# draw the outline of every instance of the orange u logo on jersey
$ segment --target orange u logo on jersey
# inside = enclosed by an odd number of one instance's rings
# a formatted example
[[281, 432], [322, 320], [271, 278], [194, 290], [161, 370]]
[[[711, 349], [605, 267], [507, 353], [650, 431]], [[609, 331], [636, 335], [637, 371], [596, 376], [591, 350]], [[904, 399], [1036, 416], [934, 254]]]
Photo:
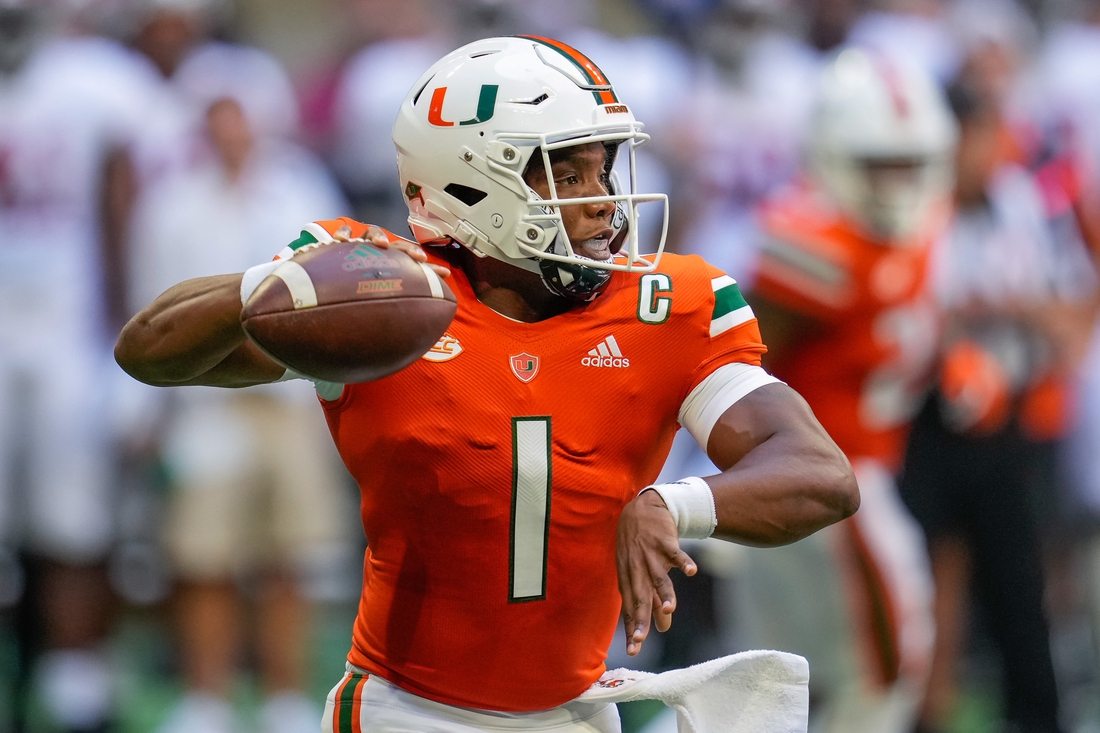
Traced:
[[[493, 117], [495, 110], [495, 104], [499, 85], [482, 85], [479, 95], [476, 114], [473, 118], [459, 122], [459, 125], [472, 125], [486, 122]], [[456, 123], [442, 119], [442, 108], [448, 87], [440, 87], [433, 90], [428, 116], [429, 123], [435, 126], [446, 127], [452, 126]]]
[[536, 356], [531, 355], [524, 352], [522, 354], [510, 356], [510, 362], [511, 368], [515, 376], [523, 382], [528, 383], [535, 377], [538, 372], [540, 359]]

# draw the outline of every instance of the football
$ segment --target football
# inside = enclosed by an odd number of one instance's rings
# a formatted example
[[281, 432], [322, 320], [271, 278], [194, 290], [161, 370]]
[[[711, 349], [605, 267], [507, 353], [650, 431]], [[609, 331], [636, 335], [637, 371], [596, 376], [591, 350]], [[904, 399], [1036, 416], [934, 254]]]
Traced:
[[395, 248], [380, 248], [361, 240], [304, 247], [261, 282], [242, 309], [240, 321], [249, 339], [279, 364], [312, 378], [345, 384], [376, 380], [396, 372], [414, 362], [436, 343], [453, 319], [458, 304], [453, 293], [436, 273]]

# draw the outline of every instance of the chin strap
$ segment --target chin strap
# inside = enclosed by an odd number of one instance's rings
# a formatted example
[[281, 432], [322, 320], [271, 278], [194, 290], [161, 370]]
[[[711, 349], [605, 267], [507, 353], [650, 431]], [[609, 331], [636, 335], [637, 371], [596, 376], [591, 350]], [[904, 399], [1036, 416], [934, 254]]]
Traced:
[[583, 302], [589, 302], [598, 296], [609, 282], [613, 271], [589, 267], [582, 264], [564, 263], [543, 259], [538, 260], [540, 274], [543, 282], [550, 291], [560, 296]]

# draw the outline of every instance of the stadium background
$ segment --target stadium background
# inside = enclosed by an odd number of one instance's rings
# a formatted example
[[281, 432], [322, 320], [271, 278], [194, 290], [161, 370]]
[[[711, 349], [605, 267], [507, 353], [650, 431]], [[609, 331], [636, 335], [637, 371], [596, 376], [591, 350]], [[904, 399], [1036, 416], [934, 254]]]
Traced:
[[[162, 12], [203, 15], [208, 38], [260, 48], [279, 62], [294, 88], [290, 116], [301, 118], [261, 134], [302, 146], [320, 165], [305, 165], [329, 204], [344, 197], [355, 216], [403, 231], [400, 194], [394, 182], [389, 126], [396, 103], [386, 81], [405, 89], [427, 63], [448, 49], [480, 36], [532, 31], [562, 37], [593, 57], [655, 135], [641, 183], [670, 192], [673, 214], [669, 250], [702, 253], [743, 282], [751, 282], [755, 229], [751, 212], [763, 198], [791, 180], [801, 166], [816, 71], [845, 40], [913, 58], [946, 87], [975, 58], [998, 87], [1013, 128], [1039, 152], [1027, 160], [1037, 179], [1069, 167], [1080, 219], [1063, 236], [1067, 248], [1090, 246], [1089, 225], [1100, 212], [1091, 196], [1100, 134], [1100, 7], [1094, 0], [1018, 3], [1008, 0], [564, 0], [428, 0], [400, 4], [389, 0], [209, 0], [37, 0], [54, 13], [52, 33], [100, 36], [124, 45], [137, 43], [141, 27]], [[156, 730], [182, 695], [179, 647], [173, 628], [174, 573], [162, 547], [170, 472], [158, 440], [146, 440], [173, 409], [144, 394], [125, 390], [113, 425], [111, 515], [116, 517], [106, 566], [116, 600], [104, 648], [110, 661], [118, 730], [133, 733]], [[1100, 674], [1097, 663], [1100, 573], [1094, 534], [1100, 505], [1100, 464], [1094, 436], [1100, 409], [1095, 390], [1100, 366], [1088, 321], [1076, 326], [1081, 359], [1070, 366], [1082, 376], [1071, 394], [1077, 422], [1056, 441], [1069, 448], [1042, 502], [1050, 549], [1048, 580], [1053, 652], [1067, 731], [1100, 731]], [[141, 260], [165, 211], [187, 211], [187, 202], [161, 196], [154, 215], [141, 202], [163, 182], [142, 168], [141, 154], [155, 161], [170, 158], [171, 136], [146, 140], [141, 130], [155, 105], [149, 96], [121, 142], [141, 147], [128, 206], [131, 277], [125, 298], [106, 284], [102, 292], [106, 345], [122, 313], [132, 313], [167, 283], [195, 273]], [[736, 648], [736, 635], [724, 628], [715, 587], [737, 582], [737, 554], [703, 548], [705, 574], [681, 588], [683, 607], [673, 628], [641, 662], [654, 669], [692, 663]], [[26, 579], [11, 569], [0, 615], [0, 730], [57, 731], [36, 685], [36, 671], [20, 643], [42, 630], [27, 618]], [[307, 694], [320, 701], [341, 671], [355, 609], [357, 570], [353, 562], [328, 564], [325, 587], [316, 591], [309, 639]], [[950, 728], [958, 733], [998, 731], [997, 662], [977, 620], [961, 669], [961, 698]], [[244, 648], [233, 689], [233, 703], [246, 719], [256, 720], [262, 697], [255, 651]], [[189, 92], [208, 106], [222, 96], [247, 95], [216, 64], [192, 70]], [[639, 731], [658, 709], [640, 703], [623, 707], [624, 730]], [[286, 111], [277, 80], [268, 89], [259, 71], [259, 98], [242, 102]], [[260, 602], [253, 577], [241, 576], [246, 605]], [[347, 558], [362, 551], [355, 532], [343, 537]]]

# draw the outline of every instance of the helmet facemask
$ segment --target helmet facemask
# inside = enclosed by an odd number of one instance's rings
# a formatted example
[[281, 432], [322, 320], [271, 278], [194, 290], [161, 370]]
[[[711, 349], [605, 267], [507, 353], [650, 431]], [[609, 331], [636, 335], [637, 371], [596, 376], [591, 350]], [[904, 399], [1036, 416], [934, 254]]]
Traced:
[[[610, 260], [621, 251], [630, 230], [628, 211], [624, 201], [617, 201], [606, 223], [610, 233], [604, 244], [608, 252], [607, 260], [590, 258], [576, 251], [567, 231], [560, 209], [568, 205], [581, 206], [585, 204], [574, 203], [556, 207], [546, 205], [547, 200], [531, 187], [532, 200], [540, 202], [535, 221], [542, 221], [541, 216], [552, 216], [557, 232], [549, 247], [536, 257], [544, 285], [555, 294], [575, 300], [586, 301], [594, 299], [610, 280], [612, 270], [595, 267], [586, 264]], [[563, 147], [547, 152], [537, 149], [531, 157], [523, 173], [524, 180], [529, 182], [531, 176], [537, 173], [543, 176], [549, 191], [549, 200], [558, 200], [557, 188], [552, 169], [553, 164], [563, 158], [568, 149]], [[613, 196], [623, 188], [614, 167], [618, 147], [617, 143], [607, 142], [602, 144], [604, 148], [603, 183], [607, 196]], [[546, 255], [564, 255], [568, 261], [552, 259]], [[572, 202], [576, 199], [559, 199]]]
[[[635, 149], [649, 140], [649, 136], [640, 132], [641, 123], [633, 123], [633, 127], [620, 133], [584, 134], [553, 140], [552, 136], [539, 135], [537, 140], [530, 137], [514, 138], [516, 146], [539, 142], [530, 154], [519, 178], [527, 195], [525, 205], [527, 212], [516, 227], [515, 246], [536, 268], [526, 263], [512, 263], [539, 273], [548, 289], [561, 296], [584, 301], [592, 300], [609, 283], [612, 271], [651, 271], [655, 268], [667, 234], [668, 212], [666, 194], [635, 194]], [[606, 149], [605, 194], [578, 198], [564, 198], [559, 195], [552, 171], [554, 162], [563, 158], [570, 148], [600, 142]], [[607, 223], [612, 232], [608, 245], [611, 257], [605, 260], [591, 259], [578, 252], [568, 233], [562, 213], [563, 207], [595, 204], [613, 202], [615, 207]], [[638, 204], [657, 202], [663, 203], [662, 231], [658, 255], [652, 262], [643, 258], [640, 252]], [[527, 175], [540, 167], [545, 173], [550, 196], [544, 198], [527, 183]], [[625, 164], [631, 187], [627, 190], [615, 166], [619, 152], [624, 146], [627, 152]], [[505, 175], [516, 175], [515, 169], [500, 168], [499, 172]]]

